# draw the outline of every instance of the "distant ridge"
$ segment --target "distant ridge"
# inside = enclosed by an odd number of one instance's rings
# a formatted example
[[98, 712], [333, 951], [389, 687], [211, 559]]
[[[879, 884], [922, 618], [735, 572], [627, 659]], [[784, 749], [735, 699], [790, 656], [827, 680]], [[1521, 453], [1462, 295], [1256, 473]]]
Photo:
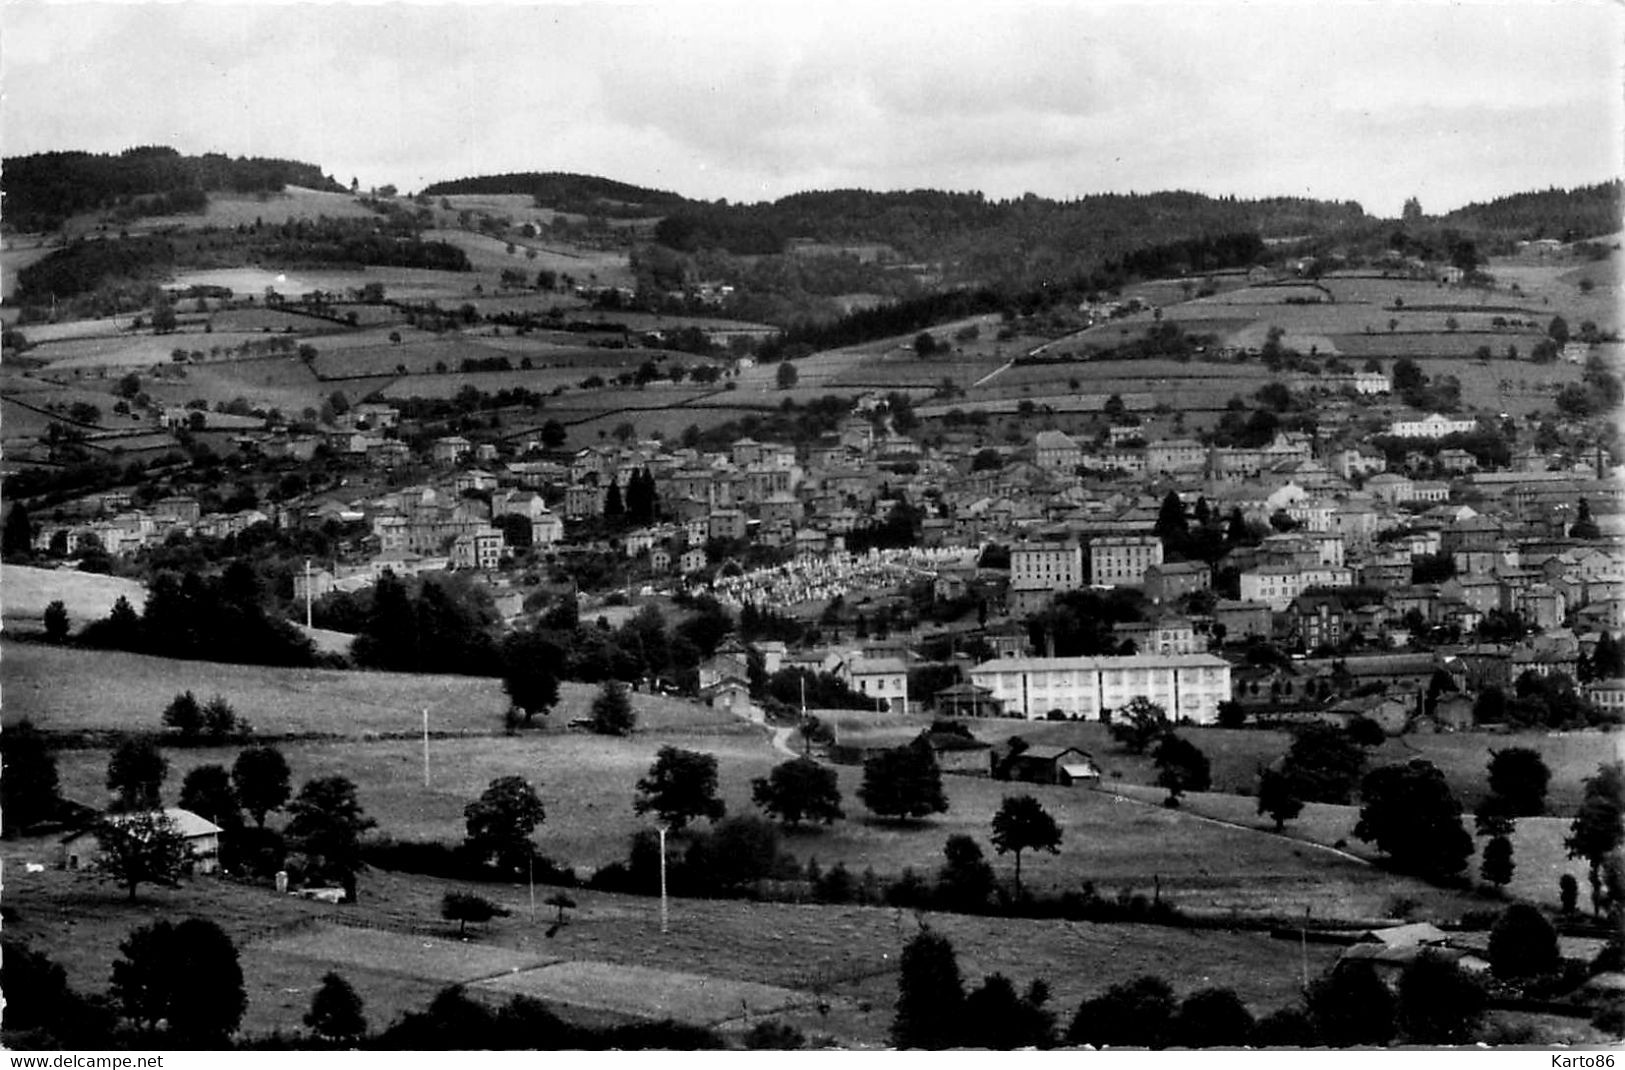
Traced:
[[424, 188], [422, 194], [432, 196], [521, 194], [533, 197], [538, 205], [572, 213], [608, 215], [620, 217], [660, 214], [690, 202], [679, 194], [651, 189], [597, 176], [558, 172], [519, 172], [485, 176], [478, 176], [435, 183]]
[[1508, 195], [1485, 202], [1466, 205], [1441, 217], [1441, 222], [1466, 230], [1499, 232], [1504, 237], [1528, 240], [1551, 238], [1566, 242], [1618, 232], [1625, 221], [1625, 184], [1617, 179], [1609, 182], [1566, 189], [1554, 188]]
[[344, 190], [316, 165], [292, 160], [256, 157], [229, 157], [219, 153], [188, 157], [167, 146], [139, 146], [114, 155], [74, 151], [50, 152], [6, 159], [0, 178], [0, 192], [4, 193], [4, 218], [9, 231], [46, 231], [58, 228], [67, 218], [82, 212], [127, 208], [134, 214], [158, 215], [202, 210], [208, 192], [225, 191], [244, 193], [277, 192], [289, 184], [324, 191]]

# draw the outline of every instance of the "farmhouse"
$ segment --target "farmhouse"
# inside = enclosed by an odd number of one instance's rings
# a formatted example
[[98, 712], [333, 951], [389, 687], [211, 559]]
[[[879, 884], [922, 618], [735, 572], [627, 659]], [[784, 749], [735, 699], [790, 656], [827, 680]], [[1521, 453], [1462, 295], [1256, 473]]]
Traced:
[[991, 768], [989, 755], [992, 751], [992, 745], [971, 736], [968, 731], [951, 731], [934, 729], [923, 732], [918, 738], [929, 746], [941, 771], [979, 775], [987, 775]]
[[996, 751], [992, 754], [995, 776], [999, 779], [1068, 786], [1084, 782], [1098, 782], [1101, 775], [1098, 767], [1090, 755], [1078, 748], [1043, 745], [1031, 745], [1024, 748], [1008, 745], [1002, 752]]
[[1039, 466], [1048, 471], [1070, 473], [1081, 463], [1081, 449], [1078, 443], [1064, 432], [1052, 430], [1038, 432], [1035, 438], [1036, 461]]
[[[196, 873], [213, 874], [219, 871], [219, 837], [222, 830], [220, 826], [188, 810], [171, 807], [161, 812], [185, 842], [191, 856], [191, 870]], [[100, 863], [101, 850], [92, 829], [82, 829], [68, 835], [59, 844], [59, 865], [67, 870], [93, 869]], [[111, 815], [108, 820], [116, 824], [127, 823], [138, 815], [132, 814]]]

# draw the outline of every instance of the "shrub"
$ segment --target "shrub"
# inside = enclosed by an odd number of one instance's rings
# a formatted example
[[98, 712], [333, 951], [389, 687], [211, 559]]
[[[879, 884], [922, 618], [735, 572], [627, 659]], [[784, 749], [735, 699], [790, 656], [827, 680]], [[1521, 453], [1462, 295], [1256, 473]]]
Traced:
[[800, 1030], [793, 1026], [773, 1020], [758, 1022], [746, 1035], [744, 1045], [747, 1050], [797, 1050], [806, 1046], [805, 1037]]
[[1539, 910], [1526, 904], [1518, 903], [1508, 907], [1502, 914], [1491, 931], [1489, 951], [1492, 972], [1498, 978], [1507, 980], [1533, 977], [1550, 973], [1558, 968], [1560, 961], [1557, 934], [1552, 925]]

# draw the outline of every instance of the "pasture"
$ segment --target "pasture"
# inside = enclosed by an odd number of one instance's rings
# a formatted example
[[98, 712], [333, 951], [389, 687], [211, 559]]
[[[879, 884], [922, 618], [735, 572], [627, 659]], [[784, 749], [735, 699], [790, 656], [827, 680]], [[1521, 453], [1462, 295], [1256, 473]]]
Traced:
[[[160, 907], [216, 917], [243, 948], [253, 1030], [295, 1024], [324, 970], [337, 967], [362, 993], [375, 1026], [425, 1004], [443, 984], [462, 982], [495, 998], [530, 993], [568, 1017], [601, 1022], [664, 1014], [741, 1030], [740, 998], [751, 1008], [852, 1043], [882, 1043], [894, 1009], [896, 955], [917, 924], [907, 913], [886, 908], [673, 900], [671, 934], [659, 936], [656, 900], [575, 889], [570, 922], [551, 940], [540, 934], [553, 912], [539, 905], [534, 924], [524, 886], [484, 885], [478, 890], [514, 912], [459, 938], [437, 915], [445, 880], [366, 871], [359, 906], [326, 906], [199, 878], [172, 890], [150, 888], [129, 908], [119, 890], [61, 870], [27, 875], [16, 862], [40, 860], [48, 841], [4, 844], [13, 930], [63, 961], [74, 984], [101, 988], [118, 939]], [[350, 777], [381, 835], [460, 841], [465, 808], [494, 777], [520, 774], [536, 785], [548, 813], [535, 838], [540, 851], [563, 865], [598, 866], [624, 857], [628, 837], [651, 823], [631, 810], [636, 784], [665, 743], [715, 754], [728, 813], [754, 813], [750, 783], [783, 760], [761, 728], [688, 702], [638, 695], [639, 731], [621, 740], [561, 728], [585, 712], [595, 689], [571, 683], [543, 728], [506, 737], [499, 726], [506, 703], [498, 680], [200, 664], [8, 642], [0, 651], [7, 678], [6, 724], [27, 716], [47, 732], [157, 728], [160, 709], [180, 689], [222, 694], [262, 732], [309, 736], [281, 742], [296, 782], [333, 773]], [[989, 819], [1005, 796], [1035, 795], [1064, 829], [1060, 854], [1023, 855], [1024, 885], [1054, 892], [1092, 882], [1103, 895], [1159, 893], [1181, 909], [1210, 916], [1381, 919], [1404, 909], [1439, 920], [1494, 906], [1471, 892], [1434, 888], [1369, 864], [1374, 852], [1351, 836], [1355, 808], [1312, 805], [1279, 836], [1243, 794], [1257, 765], [1284, 750], [1284, 733], [1217, 729], [1186, 730], [1214, 762], [1216, 792], [1189, 795], [1182, 810], [1164, 809], [1145, 758], [1117, 753], [1098, 724], [973, 721], [979, 738], [1075, 743], [1097, 755], [1108, 775], [1101, 791], [945, 776], [950, 811], [915, 823], [874, 820], [856, 797], [862, 770], [836, 766], [847, 818], [833, 826], [787, 833], [783, 846], [799, 859], [887, 876], [935, 873], [948, 835], [964, 833], [982, 844], [1001, 881], [1012, 879], [1013, 859], [992, 852]], [[1298, 944], [1256, 933], [931, 915], [922, 918], [953, 941], [968, 981], [999, 970], [1019, 984], [1044, 977], [1064, 1020], [1081, 998], [1149, 971], [1167, 977], [1181, 993], [1210, 985], [1231, 986], [1259, 1013], [1293, 1001], [1303, 965]], [[1573, 800], [1578, 777], [1594, 770], [1600, 736], [1479, 737], [1422, 736], [1383, 743], [1373, 762], [1427, 755], [1455, 782], [1481, 779], [1486, 741], [1539, 745], [1554, 771], [1553, 799]], [[1551, 903], [1558, 873], [1581, 871], [1561, 856], [1565, 817], [1520, 822], [1513, 893]], [[89, 746], [57, 753], [63, 794], [87, 803], [101, 800], [108, 750]], [[916, 733], [926, 719], [852, 713], [835, 715], [843, 742], [895, 742]], [[168, 748], [167, 798], [191, 767], [233, 761], [237, 747]], [[430, 707], [429, 785], [423, 785], [422, 707]], [[1310, 944], [1308, 968], [1318, 974], [1337, 949]]]
[[[1563, 842], [1569, 831], [1570, 817], [1537, 817], [1518, 819], [1512, 838], [1515, 870], [1506, 892], [1511, 896], [1555, 908], [1559, 902], [1559, 880], [1565, 872], [1575, 877], [1582, 888], [1586, 887], [1586, 861], [1569, 858]], [[1294, 840], [1337, 848], [1375, 863], [1383, 857], [1374, 845], [1358, 840], [1353, 833], [1359, 818], [1359, 807], [1307, 803], [1302, 814], [1286, 824], [1281, 835]], [[1188, 813], [1273, 834], [1273, 821], [1257, 813], [1255, 799], [1230, 794], [1194, 793], [1186, 796], [1183, 807]], [[1112, 785], [1107, 789], [1155, 806], [1166, 793], [1143, 785]], [[1477, 883], [1481, 856], [1475, 852], [1463, 874]], [[1481, 851], [1486, 840], [1475, 837], [1475, 851]], [[1473, 832], [1470, 812], [1463, 819], [1469, 832]]]
[[[1396, 736], [1367, 751], [1367, 768], [1422, 758], [1436, 764], [1469, 811], [1485, 796], [1489, 751], [1520, 747], [1537, 750], [1553, 775], [1548, 790], [1548, 811], [1560, 815], [1571, 815], [1582, 797], [1582, 779], [1595, 773], [1599, 765], [1625, 756], [1625, 734], [1600, 732], [1502, 734], [1467, 732]], [[988, 718], [965, 721], [977, 739], [1000, 744], [1017, 735], [1031, 744], [1077, 747], [1094, 756], [1105, 774], [1107, 787], [1117, 782], [1151, 784], [1155, 776], [1151, 758], [1123, 751], [1110, 737], [1108, 727], [1097, 722], [1066, 721], [1056, 722]], [[1293, 739], [1287, 731], [1254, 728], [1232, 729], [1209, 726], [1178, 729], [1209, 757], [1215, 791], [1248, 795], [1255, 787], [1259, 769], [1284, 756]], [[929, 717], [905, 717], [848, 711], [833, 716], [840, 741], [863, 746], [893, 745], [914, 737], [931, 723]]]
[[[1463, 908], [1461, 897], [1263, 832], [1215, 826], [1198, 816], [1088, 790], [1005, 783], [965, 776], [944, 777], [951, 810], [924, 821], [899, 823], [871, 818], [856, 797], [862, 769], [840, 766], [838, 772], [848, 818], [829, 830], [811, 830], [787, 837], [786, 848], [799, 858], [895, 878], [907, 868], [926, 876], [940, 867], [946, 837], [963, 832], [987, 847], [991, 815], [1007, 795], [1031, 794], [1039, 798], [1065, 830], [1060, 854], [1023, 858], [1024, 885], [1035, 890], [1060, 891], [1093, 881], [1107, 896], [1126, 889], [1149, 895], [1160, 880], [1163, 895], [1187, 909], [1206, 913], [1279, 916], [1311, 910], [1318, 917], [1381, 918], [1398, 892], [1417, 900], [1433, 916], [1452, 916]], [[423, 786], [422, 743], [414, 738], [294, 741], [281, 745], [296, 781], [339, 773], [354, 780], [366, 811], [378, 820], [380, 834], [457, 842], [464, 833], [463, 808], [498, 776], [521, 775], [533, 781], [548, 811], [548, 822], [536, 833], [539, 850], [565, 865], [597, 867], [624, 857], [630, 835], [650, 824], [631, 810], [636, 784], [665, 742], [714, 754], [719, 759], [719, 789], [730, 813], [751, 813], [750, 782], [783, 760], [760, 730], [742, 724], [666, 731], [650, 729], [623, 741], [573, 733], [445, 738], [431, 741], [429, 787]], [[58, 763], [64, 794], [87, 802], [101, 799], [106, 750], [63, 751]], [[195, 765], [232, 762], [237, 748], [193, 748], [169, 751], [172, 787]], [[994, 860], [1002, 880], [1011, 878], [1011, 859]]]
[[[42, 628], [43, 611], [53, 601], [62, 601], [69, 615], [70, 630], [76, 632], [90, 621], [106, 617], [117, 599], [122, 596], [140, 613], [145, 604], [145, 589], [142, 584], [122, 578], [74, 571], [39, 568], [0, 563], [0, 588], [4, 593], [4, 618], [8, 628], [23, 624], [31, 629]], [[11, 646], [7, 646], [5, 657], [7, 686], [12, 686]]]
[[[445, 242], [462, 249], [477, 273], [490, 277], [499, 276], [503, 269], [520, 270], [533, 281], [540, 270], [551, 270], [560, 275], [569, 274], [581, 285], [593, 278], [600, 285], [632, 286], [635, 281], [624, 252], [570, 248], [565, 250], [552, 245], [544, 239], [528, 239], [517, 236], [497, 238], [460, 229], [437, 229], [424, 232], [424, 240]], [[514, 253], [506, 251], [509, 244], [514, 245]]]
[[372, 282], [383, 283], [388, 298], [406, 300], [451, 299], [469, 292], [480, 279], [477, 273], [408, 268], [374, 266], [349, 270], [300, 269], [292, 272], [252, 267], [189, 270], [177, 272], [170, 285], [184, 287], [203, 285], [227, 287], [238, 295], [260, 296], [272, 289], [285, 298], [295, 298], [312, 291], [343, 293], [350, 289], [358, 289]]
[[264, 336], [259, 330], [226, 331], [207, 333], [199, 329], [160, 335], [145, 333], [116, 336], [93, 336], [40, 343], [29, 350], [29, 357], [48, 361], [48, 370], [53, 374], [110, 369], [119, 371], [172, 364], [172, 353], [177, 349], [190, 351], [234, 348], [244, 343], [261, 341]]
[[[255, 407], [276, 408], [287, 414], [299, 414], [307, 407], [316, 408], [335, 390], [333, 385], [323, 383], [295, 356], [209, 362], [186, 366], [184, 378], [143, 380], [143, 388], [159, 405], [180, 405], [200, 397], [212, 406], [242, 397]], [[345, 382], [342, 387], [354, 397], [363, 394], [382, 381]]]
[[[8, 693], [2, 723], [10, 724], [27, 717], [45, 731], [157, 731], [161, 710], [178, 692], [188, 689], [224, 695], [262, 734], [330, 736], [357, 739], [394, 734], [413, 736], [421, 729], [422, 709], [430, 710], [431, 731], [437, 735], [499, 734], [507, 701], [499, 678], [313, 669], [297, 669], [190, 662], [115, 651], [93, 651], [28, 643], [4, 642], [0, 651]], [[661, 730], [730, 725], [738, 723], [698, 705], [652, 695], [633, 695], [634, 706], [646, 728]], [[557, 725], [585, 714], [597, 688], [565, 682], [551, 723]]]
[[[888, 908], [673, 900], [669, 934], [659, 933], [658, 900], [574, 889], [570, 921], [551, 939], [542, 936], [552, 912], [540, 903], [533, 923], [524, 886], [486, 885], [477, 890], [512, 911], [462, 938], [438, 916], [440, 897], [455, 883], [370, 870], [361, 877], [359, 905], [338, 906], [273, 895], [268, 889], [204, 879], [187, 880], [177, 889], [145, 889], [136, 904], [90, 876], [54, 870], [25, 875], [19, 861], [41, 858], [42, 842], [9, 841], [1, 848], [8, 864], [8, 932], [64, 965], [69, 983], [87, 993], [104, 990], [118, 943], [159, 908], [169, 915], [202, 915], [216, 920], [240, 948], [248, 997], [245, 1032], [297, 1029], [324, 972], [336, 968], [361, 994], [375, 1030], [424, 1005], [447, 983], [468, 982], [472, 996], [529, 990], [570, 1020], [599, 1023], [670, 1014], [718, 1022], [724, 1032], [739, 1032], [773, 1006], [791, 1006], [771, 1016], [847, 1046], [882, 1046], [895, 1009], [898, 954], [921, 923], [951, 939], [970, 985], [998, 970], [1022, 987], [1040, 977], [1053, 988], [1052, 1006], [1064, 1024], [1083, 998], [1149, 971], [1166, 977], [1180, 996], [1209, 985], [1232, 987], [1257, 1015], [1291, 1003], [1303, 968], [1316, 974], [1331, 963], [1336, 948], [1269, 939], [1266, 934], [966, 917], [928, 913], [915, 918]], [[821, 999], [830, 1004], [827, 1015], [813, 1009]]]

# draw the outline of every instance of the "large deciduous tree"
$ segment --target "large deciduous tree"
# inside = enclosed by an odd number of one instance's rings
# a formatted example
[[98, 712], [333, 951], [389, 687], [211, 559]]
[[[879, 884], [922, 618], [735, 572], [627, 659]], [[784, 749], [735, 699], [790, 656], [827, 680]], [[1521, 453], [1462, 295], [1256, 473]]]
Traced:
[[106, 776], [106, 785], [112, 795], [112, 808], [121, 811], [134, 811], [156, 809], [161, 805], [161, 789], [168, 772], [168, 763], [152, 738], [145, 735], [123, 736], [110, 759]]
[[1282, 765], [1282, 771], [1291, 781], [1303, 801], [1339, 804], [1349, 804], [1365, 763], [1365, 752], [1346, 732], [1329, 725], [1314, 723], [1302, 727], [1296, 733]]
[[1441, 772], [1432, 763], [1417, 758], [1405, 764], [1382, 767], [1367, 774], [1361, 786], [1362, 809], [1354, 834], [1363, 841], [1373, 842], [1392, 860], [1396, 867], [1428, 877], [1448, 877], [1462, 872], [1473, 852], [1473, 843], [1462, 821], [1462, 809]]
[[1211, 772], [1209, 760], [1196, 745], [1173, 733], [1167, 733], [1159, 743], [1153, 756], [1157, 771], [1156, 784], [1167, 789], [1169, 794], [1165, 805], [1177, 806], [1180, 796], [1187, 791], [1207, 791], [1211, 785]]
[[995, 875], [980, 846], [969, 835], [955, 834], [948, 838], [944, 847], [944, 863], [937, 875], [937, 894], [944, 907], [955, 911], [976, 912], [985, 907], [995, 887]]
[[132, 813], [111, 816], [96, 825], [95, 834], [100, 852], [99, 870], [104, 878], [113, 881], [126, 889], [129, 900], [134, 901], [139, 886], [145, 882], [174, 886], [191, 860], [190, 849], [172, 820], [160, 810], [145, 810]]
[[992, 819], [991, 841], [999, 854], [1014, 853], [1016, 862], [1015, 875], [1015, 891], [1018, 899], [1022, 896], [1021, 873], [1021, 858], [1024, 850], [1043, 850], [1055, 854], [1059, 852], [1061, 840], [1061, 830], [1054, 819], [1032, 795], [1006, 797]]
[[1298, 816], [1304, 807], [1304, 803], [1295, 784], [1285, 773], [1277, 769], [1266, 769], [1260, 774], [1257, 795], [1257, 814], [1268, 814], [1275, 823], [1275, 832], [1283, 831], [1285, 822]]
[[225, 767], [217, 764], [205, 764], [192, 769], [184, 777], [178, 800], [180, 807], [202, 816], [229, 831], [240, 827], [242, 821], [239, 802], [229, 774]]
[[702, 817], [714, 822], [724, 815], [726, 807], [718, 795], [717, 760], [715, 756], [667, 745], [660, 749], [646, 776], [638, 781], [634, 809], [639, 815], [653, 811], [671, 830], [680, 831], [692, 821]]
[[545, 819], [545, 809], [533, 786], [523, 777], [511, 775], [492, 780], [479, 799], [465, 806], [466, 840], [469, 849], [483, 861], [494, 861], [497, 866], [511, 873], [523, 873], [534, 854], [533, 833]]
[[114, 963], [110, 996], [123, 1015], [150, 1033], [161, 1022], [167, 1023], [167, 1041], [171, 1046], [223, 1048], [240, 1023], [247, 1001], [237, 949], [218, 925], [206, 919], [192, 918], [174, 925], [164, 919], [134, 930], [120, 946], [121, 958]]
[[752, 781], [752, 797], [756, 805], [788, 825], [795, 826], [804, 821], [821, 821], [827, 825], [844, 816], [837, 776], [835, 770], [809, 758], [803, 757], [782, 763], [774, 768], [766, 778], [757, 778]]
[[1500, 750], [1492, 749], [1488, 769], [1488, 781], [1490, 792], [1504, 802], [1504, 812], [1513, 817], [1538, 816], [1545, 812], [1545, 801], [1551, 774], [1539, 752], [1528, 747], [1513, 747]]
[[1176, 1006], [1172, 988], [1158, 976], [1144, 975], [1134, 980], [1113, 985], [1099, 996], [1082, 1000], [1068, 1029], [1067, 1042], [1073, 1044], [1088, 1044], [1093, 1046], [1162, 1048], [1166, 1046]]
[[243, 808], [254, 817], [257, 826], [263, 828], [267, 813], [283, 808], [291, 796], [291, 774], [286, 761], [279, 750], [270, 746], [258, 746], [240, 752], [232, 767], [232, 781]]
[[943, 790], [940, 769], [928, 744], [918, 740], [910, 744], [881, 751], [865, 761], [862, 783], [858, 792], [860, 800], [873, 812], [884, 817], [916, 819], [934, 813], [947, 812], [948, 801]]
[[530, 724], [536, 713], [547, 714], [559, 701], [559, 672], [564, 660], [563, 652], [551, 641], [533, 632], [515, 632], [503, 643], [503, 668], [504, 686], [511, 704], [523, 713], [526, 725]]
[[1510, 980], [1540, 976], [1555, 971], [1561, 963], [1558, 937], [1554, 928], [1541, 911], [1528, 904], [1514, 903], [1501, 913], [1492, 927], [1488, 951], [1492, 973], [1499, 978]]
[[1310, 984], [1305, 993], [1305, 1005], [1319, 1044], [1340, 1048], [1368, 1045], [1386, 1045], [1394, 1038], [1396, 1027], [1396, 1008], [1393, 994], [1368, 961], [1337, 963], [1329, 972]]
[[1409, 963], [1401, 973], [1397, 993], [1398, 1024], [1405, 1038], [1414, 1043], [1430, 1045], [1460, 1045], [1470, 1043], [1487, 1006], [1487, 994], [1478, 980], [1464, 971], [1459, 964], [1430, 950]]
[[1143, 753], [1168, 731], [1169, 725], [1166, 709], [1144, 697], [1136, 697], [1113, 712], [1110, 731], [1114, 739], [1132, 753]]
[[499, 916], [505, 916], [510, 912], [499, 905], [477, 894], [454, 890], [444, 893], [441, 905], [441, 916], [446, 920], [459, 922], [458, 936], [465, 936], [467, 923], [483, 924]]
[[1589, 864], [1594, 910], [1600, 912], [1611, 897], [1603, 893], [1604, 877], [1610, 858], [1616, 855], [1625, 839], [1625, 762], [1616, 761], [1599, 767], [1598, 772], [1585, 780], [1582, 802], [1571, 823], [1569, 835], [1564, 840], [1569, 858], [1584, 858]]
[[308, 858], [314, 875], [341, 880], [353, 901], [355, 877], [361, 865], [359, 836], [377, 823], [365, 814], [357, 798], [355, 785], [346, 777], [335, 775], [306, 781], [289, 807], [290, 818], [286, 831], [289, 844]]
[[926, 929], [913, 937], [903, 949], [898, 978], [899, 997], [891, 1032], [892, 1043], [901, 1048], [941, 1049], [952, 1047], [961, 1042], [963, 1023], [961, 1019], [965, 997], [962, 978], [953, 946], [947, 937]]
[[58, 773], [55, 755], [31, 721], [26, 718], [0, 732], [0, 820], [8, 837], [19, 833], [33, 825], [52, 818], [60, 805]]
[[1252, 1038], [1255, 1023], [1252, 1015], [1233, 990], [1226, 988], [1206, 988], [1193, 993], [1183, 1000], [1171, 1023], [1171, 1041], [1178, 1046], [1193, 1048], [1224, 1047], [1237, 1048], [1246, 1046]]

